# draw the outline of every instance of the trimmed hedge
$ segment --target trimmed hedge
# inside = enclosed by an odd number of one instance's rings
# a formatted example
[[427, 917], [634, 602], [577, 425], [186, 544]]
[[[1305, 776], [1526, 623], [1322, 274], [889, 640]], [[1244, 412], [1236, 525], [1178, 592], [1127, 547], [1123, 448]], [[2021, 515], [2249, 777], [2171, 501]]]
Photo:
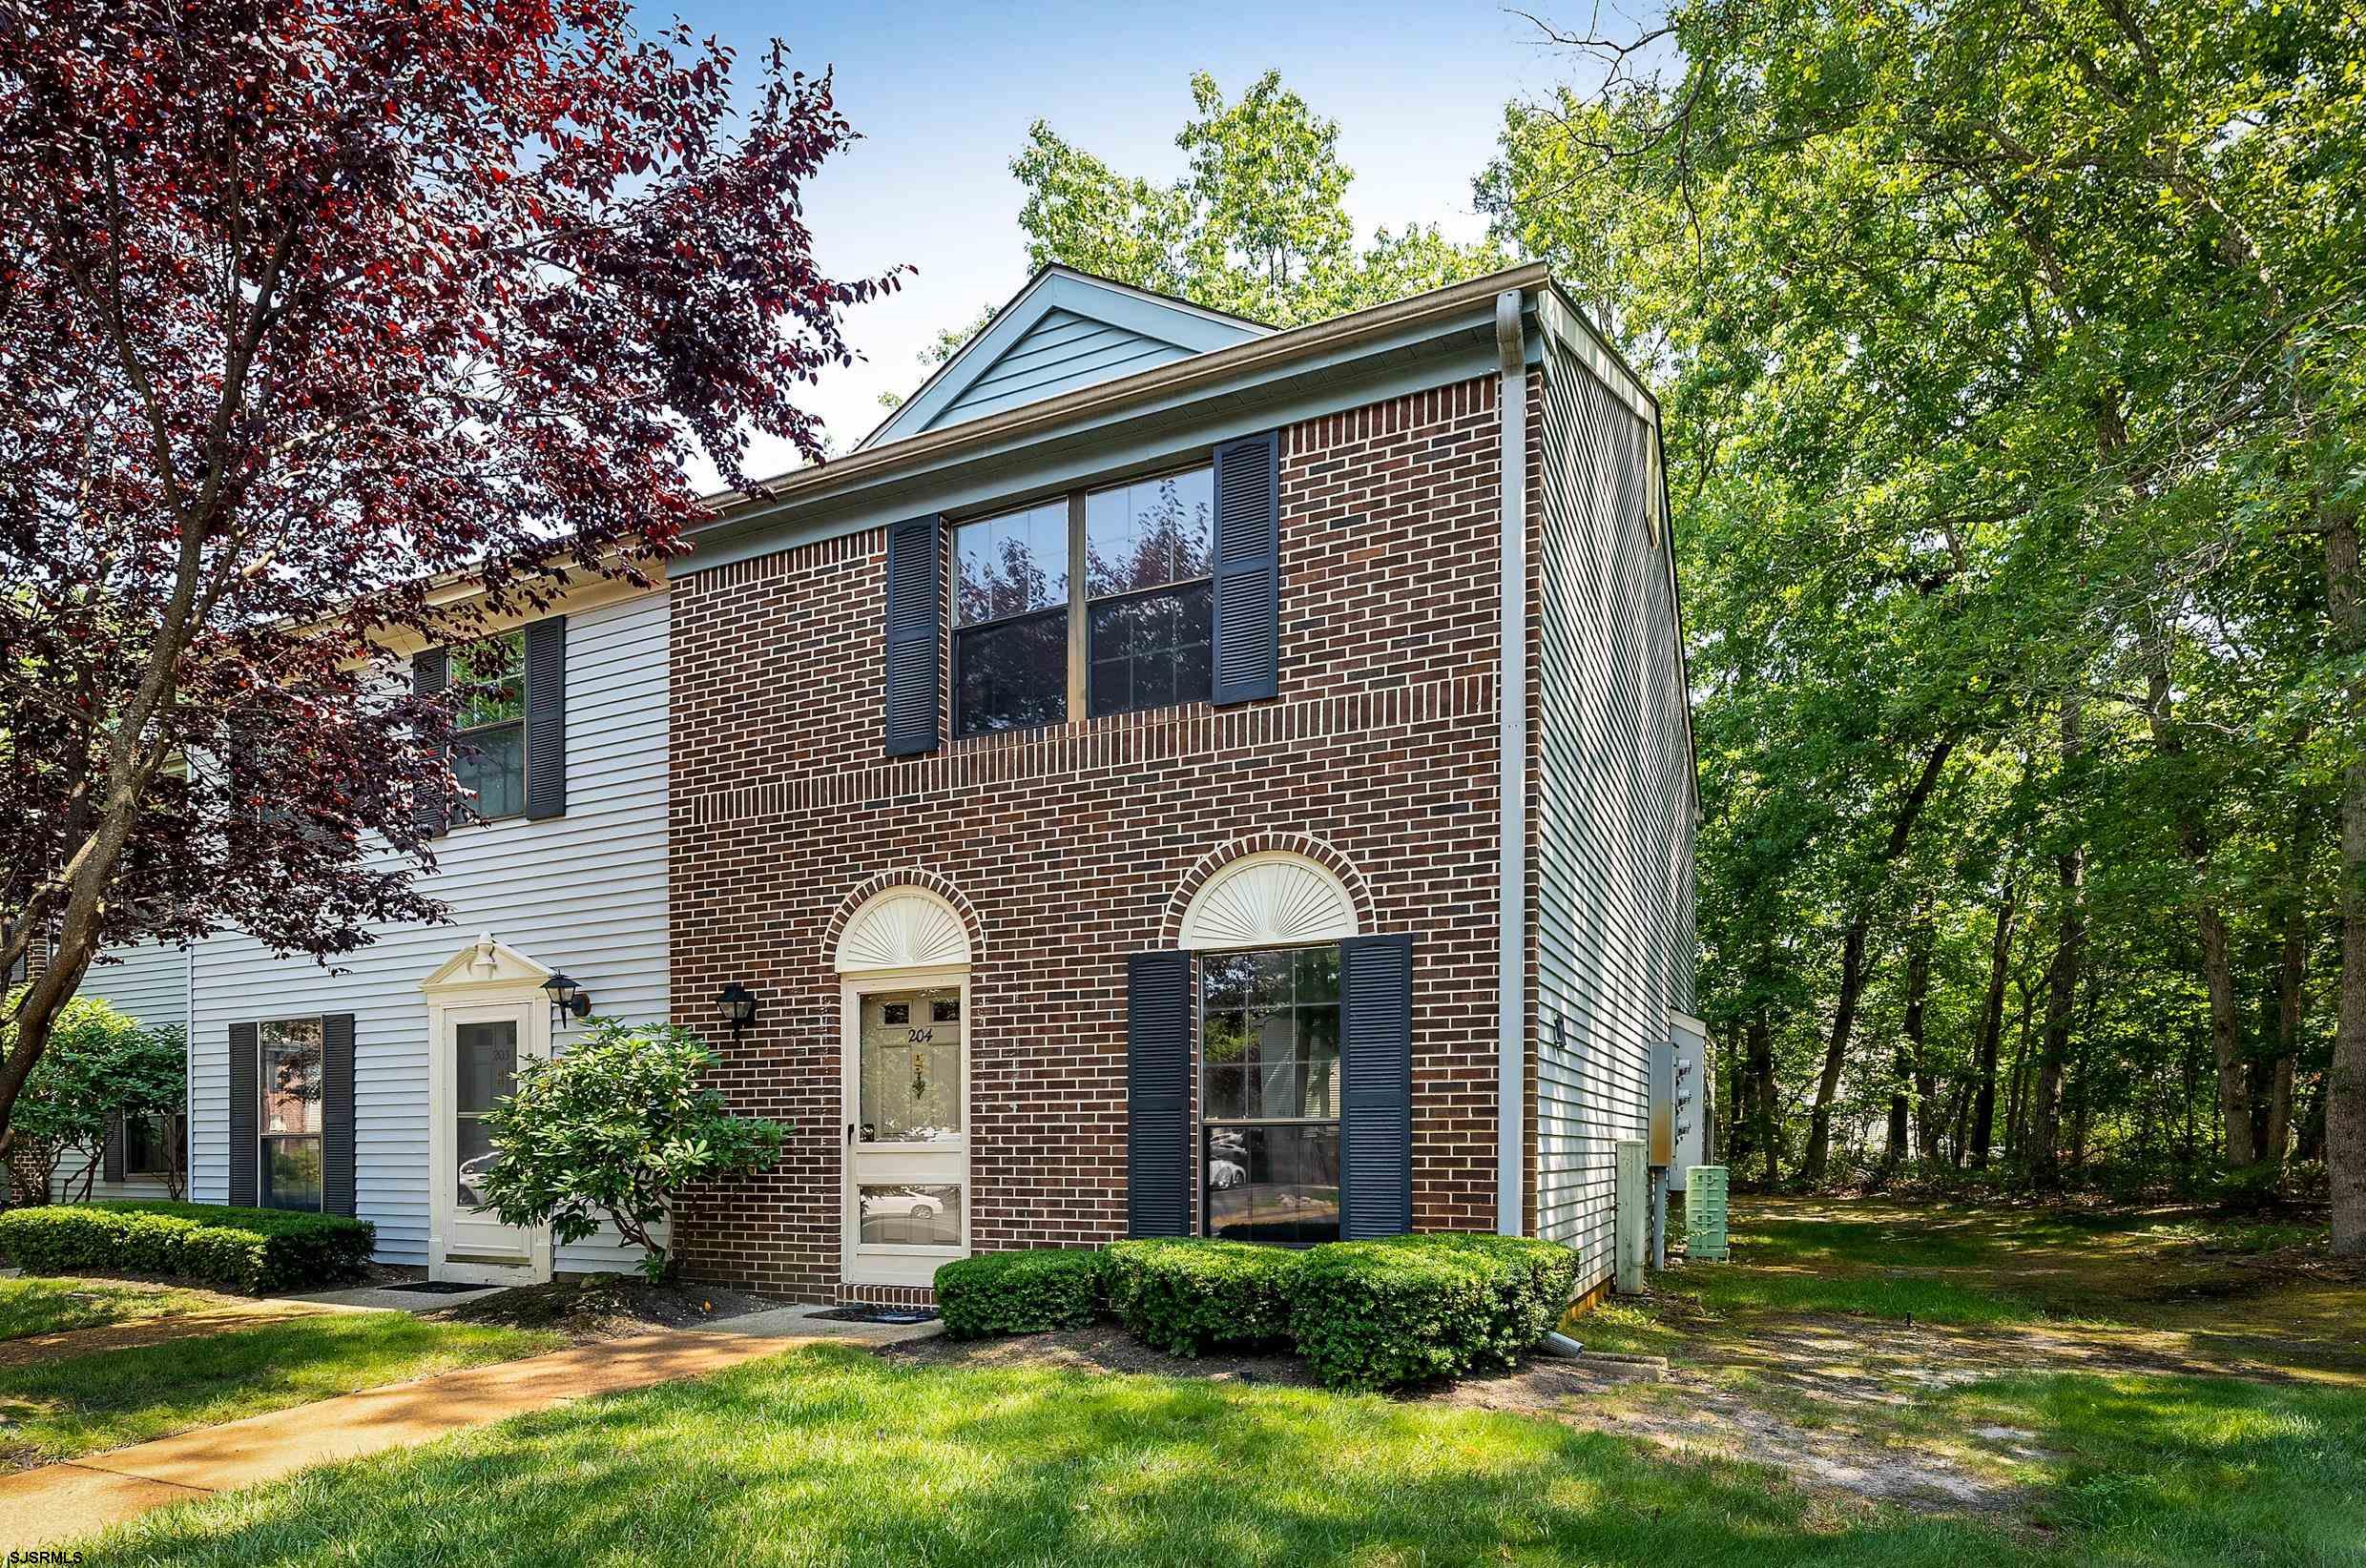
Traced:
[[1319, 1246], [1305, 1254], [1288, 1288], [1292, 1339], [1320, 1382], [1336, 1389], [1386, 1389], [1480, 1370], [1507, 1368], [1555, 1326], [1575, 1288], [1577, 1253], [1548, 1240], [1474, 1234], [1442, 1233]]
[[1106, 1252], [1105, 1285], [1110, 1314], [1140, 1341], [1171, 1353], [1194, 1356], [1218, 1345], [1246, 1349], [1287, 1341], [1290, 1319], [1287, 1288], [1306, 1254], [1275, 1247], [1214, 1239], [1142, 1239], [1113, 1244]]
[[108, 1201], [89, 1204], [44, 1206], [0, 1212], [0, 1250], [29, 1273], [66, 1274], [93, 1272], [167, 1275], [251, 1294], [331, 1283], [353, 1276], [374, 1249], [374, 1226], [342, 1216], [170, 1202]]
[[1037, 1248], [986, 1253], [942, 1266], [934, 1276], [936, 1299], [947, 1335], [965, 1340], [988, 1335], [1039, 1332], [1090, 1324], [1098, 1314], [1104, 1254], [1090, 1248]]

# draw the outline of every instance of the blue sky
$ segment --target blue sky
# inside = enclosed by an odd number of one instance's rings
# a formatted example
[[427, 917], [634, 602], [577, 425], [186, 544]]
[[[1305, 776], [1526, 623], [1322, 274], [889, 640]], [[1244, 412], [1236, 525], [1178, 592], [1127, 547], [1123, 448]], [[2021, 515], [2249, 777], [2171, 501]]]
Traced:
[[[672, 0], [688, 23], [737, 46], [745, 72], [770, 35], [784, 37], [799, 69], [834, 66], [841, 108], [865, 138], [831, 165], [809, 194], [809, 216], [823, 266], [848, 277], [904, 261], [919, 269], [899, 297], [851, 313], [850, 340], [866, 359], [807, 394], [842, 450], [876, 423], [882, 390], [908, 391], [925, 373], [915, 358], [936, 332], [1010, 296], [1028, 273], [1016, 216], [1022, 193], [1007, 168], [1037, 116], [1119, 171], [1170, 180], [1184, 169], [1173, 137], [1190, 113], [1189, 75], [1208, 69], [1231, 98], [1268, 67], [1341, 127], [1341, 155], [1357, 175], [1348, 201], [1361, 230], [1433, 220], [1460, 238], [1481, 234], [1469, 183], [1490, 155], [1506, 98], [1541, 93], [1577, 72], [1578, 63], [1546, 46], [1531, 21], [1493, 4], [1210, 3], [1130, 8], [1121, 5], [786, 7], [720, 0]], [[1542, 5], [1537, 14], [1565, 23], [1586, 19], [1578, 7]], [[785, 465], [785, 456], [754, 464], [760, 473]]]

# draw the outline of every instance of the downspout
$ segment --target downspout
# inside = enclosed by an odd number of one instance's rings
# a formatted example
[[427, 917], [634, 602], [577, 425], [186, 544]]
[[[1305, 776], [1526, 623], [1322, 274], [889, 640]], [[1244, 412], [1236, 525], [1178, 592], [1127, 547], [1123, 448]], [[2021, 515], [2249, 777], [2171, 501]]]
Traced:
[[1525, 539], [1527, 428], [1524, 290], [1510, 289], [1497, 295], [1496, 335], [1500, 364], [1501, 536], [1499, 799], [1499, 1010], [1497, 1228], [1504, 1235], [1521, 1235], [1525, 1229], [1525, 954], [1526, 713], [1525, 691]]

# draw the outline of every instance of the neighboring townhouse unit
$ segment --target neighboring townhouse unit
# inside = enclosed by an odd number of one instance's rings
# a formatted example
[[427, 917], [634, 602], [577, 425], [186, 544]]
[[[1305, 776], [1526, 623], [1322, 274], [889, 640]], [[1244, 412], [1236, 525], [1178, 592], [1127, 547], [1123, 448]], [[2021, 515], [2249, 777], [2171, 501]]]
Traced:
[[[517, 1055], [563, 1049], [579, 1021], [552, 1006], [544, 985], [556, 973], [574, 980], [600, 1016], [656, 1022], [669, 1017], [666, 821], [667, 588], [592, 579], [564, 592], [550, 613], [497, 630], [498, 671], [469, 684], [459, 716], [468, 751], [459, 770], [471, 796], [438, 826], [437, 870], [425, 885], [451, 910], [451, 924], [377, 926], [371, 942], [326, 968], [302, 956], [277, 956], [240, 932], [219, 932], [183, 950], [151, 945], [110, 953], [82, 984], [147, 1023], [185, 1023], [190, 1038], [189, 1191], [194, 1200], [327, 1210], [375, 1221], [381, 1261], [427, 1266], [436, 1278], [508, 1280], [630, 1265], [638, 1255], [607, 1234], [553, 1252], [548, 1235], [502, 1228], [475, 1209], [472, 1178], [487, 1157], [481, 1112], [508, 1084]], [[454, 650], [410, 650], [410, 679], [425, 690], [464, 678]], [[160, 1196], [163, 1183], [130, 1170], [98, 1185], [98, 1196]]]
[[1654, 403], [1538, 266], [1282, 333], [1055, 267], [1044, 272], [854, 453], [787, 478], [701, 530], [672, 580], [670, 938], [677, 1016], [704, 1028], [727, 985], [758, 997], [754, 1025], [722, 1047], [731, 1100], [795, 1128], [777, 1170], [699, 1195], [675, 1221], [691, 1273], [809, 1299], [923, 1300], [938, 1265], [978, 1250], [1193, 1233], [1293, 1244], [1438, 1228], [1530, 1231], [1580, 1246], [1588, 1290], [1610, 1275], [1613, 1143], [1645, 1135], [1650, 1048], [1698, 1032], [1692, 1012], [1692, 763]]

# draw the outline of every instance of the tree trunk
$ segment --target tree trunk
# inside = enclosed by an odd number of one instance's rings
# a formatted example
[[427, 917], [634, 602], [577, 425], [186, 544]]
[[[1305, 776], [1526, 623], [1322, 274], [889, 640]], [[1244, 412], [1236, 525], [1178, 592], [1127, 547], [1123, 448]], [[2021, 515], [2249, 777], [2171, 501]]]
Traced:
[[[2058, 856], [2059, 930], [2047, 980], [2048, 990], [2041, 1056], [2025, 1143], [2025, 1159], [2041, 1184], [2050, 1186], [2059, 1181], [2059, 1140], [2065, 1067], [2067, 1057], [2085, 934], [2083, 899], [2085, 844], [2074, 838]], [[2083, 718], [2080, 700], [2073, 695], [2063, 702], [2060, 726], [2060, 745], [2065, 775], [2077, 768], [2083, 749]]]
[[2215, 1101], [2221, 1134], [2224, 1164], [2231, 1169], [2254, 1164], [2248, 1063], [2241, 1048], [2239, 1010], [2235, 994], [2230, 939], [2223, 913], [2214, 899], [2206, 897], [2204, 906], [2196, 913], [2202, 962], [2209, 995], [2212, 1057], [2215, 1073]]
[[1968, 1080], [1958, 1080], [1952, 1101], [1949, 1121], [1953, 1132], [1950, 1155], [1953, 1167], [1960, 1170], [1965, 1166], [1968, 1142], [1967, 1130], [1971, 1103]]
[[2305, 1016], [2311, 853], [2314, 824], [2310, 799], [2302, 793], [2294, 810], [2283, 939], [2277, 988], [2276, 1055], [2270, 1073], [2264, 1131], [2257, 1153], [2260, 1160], [2281, 1166], [2290, 1154], [2293, 1122], [2294, 1075]]
[[[2338, 987], [2333, 1055], [2325, 1084], [2326, 1149], [2332, 1197], [2332, 1249], [2337, 1256], [2366, 1255], [2366, 674], [2354, 674], [2345, 686], [2344, 738], [2350, 758], [2341, 779], [2338, 814], [2342, 969]], [[2336, 656], [2355, 661], [2366, 650], [2366, 606], [2361, 605], [2358, 518], [2354, 505], [2325, 507], [2328, 604]]]
[[1973, 1168], [1984, 1168], [1988, 1165], [1994, 1127], [1998, 1062], [2004, 996], [2010, 965], [2017, 886], [2008, 879], [1996, 906], [1991, 963], [1976, 1049], [1975, 1083], [1969, 1132], [1961, 1140]]
[[[2210, 1010], [2212, 1054], [2216, 1074], [2216, 1103], [2227, 1165], [2231, 1167], [2252, 1164], [2252, 1145], [2247, 1068], [2243, 1057], [2229, 936], [2223, 909], [2211, 887], [2213, 845], [2200, 804], [2192, 800], [2182, 778], [2174, 780], [2177, 839], [2196, 877], [2195, 918]], [[2171, 684], [2167, 634], [2154, 638], [2148, 678], [2148, 717], [2157, 752], [2182, 770], [2187, 749], [2170, 710]]]
[[[1803, 1180], [1811, 1186], [1822, 1181], [1828, 1162], [1832, 1116], [1863, 984], [1864, 955], [1878, 891], [1878, 884], [1866, 890], [1844, 940], [1838, 998], [1811, 1117], [1810, 1136], [1802, 1171]], [[1902, 855], [1919, 815], [1936, 786], [1957, 741], [1952, 735], [1939, 740], [1925, 758], [1920, 774], [1901, 804], [1877, 866], [1883, 872]]]
[[1727, 1162], [1731, 1170], [1739, 1171], [1754, 1148], [1752, 1134], [1754, 1101], [1751, 1060], [1742, 1045], [1742, 1038], [1737, 1024], [1733, 1046], [1727, 1053], [1732, 1080], [1731, 1091], [1727, 1102], [1729, 1124], [1726, 1149]]
[[1838, 991], [1832, 1028], [1811, 1114], [1809, 1140], [1801, 1172], [1803, 1181], [1811, 1186], [1822, 1180], [1828, 1164], [1832, 1116], [1863, 983], [1864, 954], [1869, 936], [1870, 911], [1861, 911], [1850, 926], [1844, 939]]
[[[1941, 1128], [1949, 1123], [1941, 1113], [1938, 1104], [1938, 1084], [1927, 1042], [1925, 1020], [1919, 1015], [1915, 1023], [1924, 1031], [1912, 1036], [1914, 1080], [1916, 1095], [1916, 1154], [1922, 1161], [1933, 1161], [1939, 1154]], [[1929, 958], [1926, 951], [1922, 958], [1924, 971], [1923, 987], [1926, 994]], [[1910, 958], [1910, 989], [1913, 981], [1912, 961]]]
[[1753, 1014], [1749, 1028], [1750, 1071], [1754, 1083], [1755, 1129], [1754, 1134], [1764, 1161], [1764, 1186], [1769, 1191], [1780, 1185], [1779, 1155], [1776, 1131], [1774, 1070], [1772, 1052], [1771, 1029], [1763, 1003]]
[[2028, 1072], [2032, 1028], [2036, 1001], [2036, 991], [2022, 987], [2016, 1050], [2008, 1076], [2009, 1092], [2006, 1124], [2005, 1148], [2008, 1160], [2019, 1162], [2025, 1159], [2028, 1095]]
[[[1906, 995], [1901, 1024], [1901, 1040], [1895, 1069], [1899, 1081], [1890, 1104], [1887, 1161], [1893, 1166], [1909, 1157], [1910, 1111], [1923, 1133], [1924, 1151], [1927, 1155], [1928, 1077], [1925, 1060], [1925, 1012], [1930, 972], [1931, 924], [1926, 917], [1918, 918], [1909, 933]], [[1911, 1101], [1907, 1090], [1910, 1083], [1914, 1091]]]

